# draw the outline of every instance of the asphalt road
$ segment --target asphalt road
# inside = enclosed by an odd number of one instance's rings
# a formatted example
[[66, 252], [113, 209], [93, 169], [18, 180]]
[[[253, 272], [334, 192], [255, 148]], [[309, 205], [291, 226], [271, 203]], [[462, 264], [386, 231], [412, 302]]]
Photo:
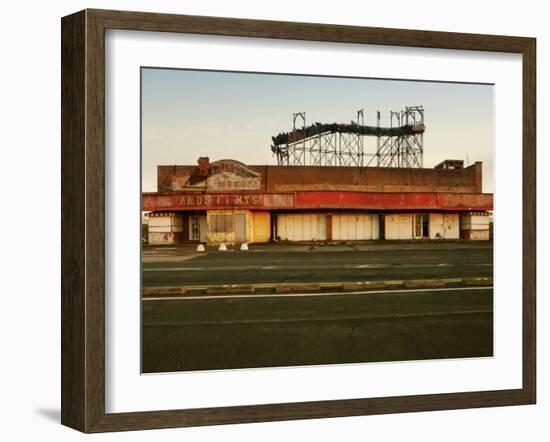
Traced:
[[[144, 286], [185, 286], [231, 284], [300, 282], [347, 282], [371, 280], [441, 278], [492, 276], [493, 262], [493, 248], [489, 245], [436, 244], [414, 248], [402, 248], [397, 245], [364, 250], [357, 247], [340, 247], [310, 248], [306, 247], [260, 248], [243, 251], [210, 251], [200, 254], [191, 249], [185, 253], [175, 249], [161, 249], [156, 256], [153, 249], [148, 250], [142, 266], [142, 281]], [[171, 250], [176, 251], [170, 255]]]
[[142, 304], [142, 371], [147, 372], [160, 372], [276, 366], [285, 366], [471, 357], [485, 357], [493, 355], [493, 288], [449, 289], [416, 290], [361, 294], [309, 295], [258, 297], [226, 297], [215, 299], [186, 298], [171, 300], [144, 300]]

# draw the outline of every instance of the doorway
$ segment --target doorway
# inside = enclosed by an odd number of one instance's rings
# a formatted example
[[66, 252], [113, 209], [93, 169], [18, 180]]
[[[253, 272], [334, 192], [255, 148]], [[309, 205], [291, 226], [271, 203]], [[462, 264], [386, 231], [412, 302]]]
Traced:
[[418, 239], [425, 239], [429, 238], [429, 218], [428, 214], [415, 214], [415, 222], [414, 237]]
[[237, 213], [239, 214], [235, 214], [235, 242], [238, 243], [245, 243], [246, 241], [246, 214], [242, 213]]
[[189, 215], [189, 240], [193, 241], [206, 242], [207, 238], [207, 230], [206, 215]]

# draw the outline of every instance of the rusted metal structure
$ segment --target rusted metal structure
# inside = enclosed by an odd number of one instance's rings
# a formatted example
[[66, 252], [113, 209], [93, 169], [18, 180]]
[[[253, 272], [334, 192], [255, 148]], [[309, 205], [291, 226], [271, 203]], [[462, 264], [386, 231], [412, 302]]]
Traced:
[[[284, 132], [272, 137], [271, 149], [277, 159], [279, 166], [351, 166], [360, 167], [365, 166], [417, 168], [423, 167], [423, 158], [424, 110], [423, 106], [412, 106], [398, 112], [390, 111], [390, 127], [380, 127], [380, 112], [377, 111], [377, 126], [364, 125], [364, 109], [357, 111], [356, 120], [347, 124], [339, 123], [316, 123], [307, 126], [305, 111], [293, 114], [293, 129], [289, 132]], [[376, 137], [377, 141], [376, 152], [365, 152], [365, 137]]]

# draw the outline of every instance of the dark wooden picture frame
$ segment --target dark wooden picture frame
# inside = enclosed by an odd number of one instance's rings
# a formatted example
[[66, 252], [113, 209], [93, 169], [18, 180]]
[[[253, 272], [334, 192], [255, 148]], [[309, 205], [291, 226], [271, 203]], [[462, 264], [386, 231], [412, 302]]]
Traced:
[[[535, 335], [536, 243], [536, 42], [533, 38], [346, 26], [99, 10], [86, 10], [62, 18], [62, 341], [62, 424], [86, 432], [98, 432], [347, 416], [528, 404], [536, 403], [536, 339]], [[523, 386], [518, 389], [323, 401], [111, 414], [105, 411], [105, 177], [105, 29], [135, 30], [348, 43], [501, 52], [522, 54], [523, 85], [523, 318]]]

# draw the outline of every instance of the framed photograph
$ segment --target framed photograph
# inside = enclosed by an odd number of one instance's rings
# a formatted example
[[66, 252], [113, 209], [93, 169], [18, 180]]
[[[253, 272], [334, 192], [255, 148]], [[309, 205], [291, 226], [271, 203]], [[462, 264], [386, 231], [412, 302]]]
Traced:
[[535, 38], [98, 10], [87, 10], [62, 18], [62, 423], [85, 433], [528, 404], [536, 401], [535, 295], [536, 283]]

